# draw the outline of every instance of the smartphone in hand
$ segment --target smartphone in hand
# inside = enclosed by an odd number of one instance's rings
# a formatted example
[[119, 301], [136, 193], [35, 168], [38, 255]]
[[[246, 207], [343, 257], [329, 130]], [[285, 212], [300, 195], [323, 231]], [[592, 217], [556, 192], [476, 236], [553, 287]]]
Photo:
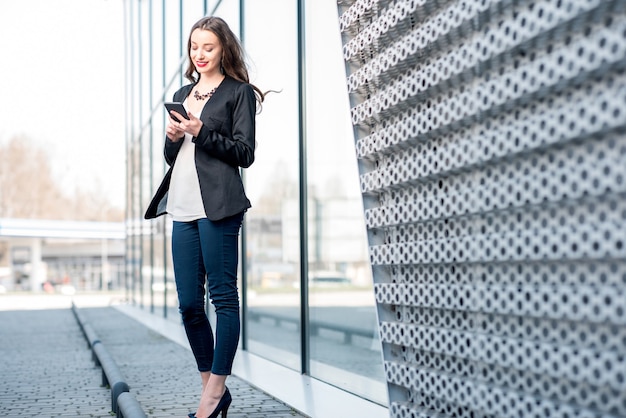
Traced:
[[180, 102], [164, 102], [164, 105], [172, 119], [177, 122], [181, 122], [180, 120], [169, 113], [173, 110], [182, 115], [185, 119], [189, 120], [189, 117], [182, 103]]

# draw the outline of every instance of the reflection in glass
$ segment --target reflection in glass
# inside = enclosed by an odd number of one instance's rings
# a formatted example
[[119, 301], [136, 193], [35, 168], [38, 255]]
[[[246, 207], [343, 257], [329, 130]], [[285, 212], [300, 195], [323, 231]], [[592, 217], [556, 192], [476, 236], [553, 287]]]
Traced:
[[257, 211], [251, 212], [247, 222], [248, 242], [248, 330], [250, 351], [294, 369], [299, 369], [300, 361], [300, 342], [299, 323], [300, 295], [297, 284], [299, 283], [299, 255], [296, 248], [296, 252], [284, 251], [289, 245], [288, 231], [295, 231], [291, 225], [295, 224], [296, 234], [299, 214], [297, 205], [281, 204], [282, 194], [269, 193], [266, 208], [262, 202]]
[[257, 115], [255, 163], [245, 171], [246, 190], [253, 207], [246, 213], [247, 289], [248, 301], [247, 322], [248, 350], [253, 353], [296, 370], [300, 370], [300, 293], [297, 285], [300, 280], [299, 226], [300, 218], [298, 202], [299, 183], [298, 91], [296, 41], [295, 30], [296, 2], [285, 0], [266, 0], [262, 2], [246, 2], [246, 16], [262, 15], [266, 10], [273, 10], [271, 26], [264, 19], [247, 19], [245, 47], [250, 57], [252, 82], [264, 91], [271, 90], [280, 91], [268, 93], [261, 112]]
[[[380, 382], [384, 379], [371, 274], [368, 264], [366, 238], [363, 226], [363, 214], [360, 199], [334, 196], [317, 197], [309, 202], [309, 210], [314, 216], [314, 235], [309, 237], [310, 246], [317, 250], [309, 254], [309, 300], [311, 364], [311, 375], [378, 402], [384, 403], [386, 389]], [[356, 166], [351, 173], [347, 168], [343, 174], [347, 177], [356, 177]], [[347, 162], [340, 167], [351, 167]]]
[[[313, 65], [309, 68], [310, 86], [307, 90], [308, 161], [309, 277], [310, 359], [311, 375], [369, 399], [386, 405], [386, 391], [378, 329], [372, 279], [367, 250], [367, 240], [355, 153], [339, 31], [329, 29], [326, 23], [337, 18], [337, 11], [335, 2], [322, 2], [309, 10], [308, 25], [311, 33], [316, 33], [316, 42], [312, 42], [307, 52], [311, 62], [323, 62], [324, 66]], [[319, 87], [322, 80], [324, 88]]]

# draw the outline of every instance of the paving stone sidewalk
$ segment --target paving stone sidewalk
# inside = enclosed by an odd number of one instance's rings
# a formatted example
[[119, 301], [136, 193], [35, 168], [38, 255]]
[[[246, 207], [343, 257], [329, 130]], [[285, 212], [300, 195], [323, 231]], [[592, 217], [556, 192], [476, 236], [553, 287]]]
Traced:
[[[0, 417], [112, 417], [110, 390], [101, 386], [101, 369], [95, 366], [85, 340], [70, 308], [28, 311], [0, 311]], [[115, 361], [129, 386], [131, 392], [149, 417], [184, 417], [195, 409], [201, 387], [191, 352], [187, 349], [153, 331], [113, 307], [79, 308], [82, 315], [91, 325]], [[306, 417], [290, 407], [248, 384], [234, 375], [227, 382], [233, 396], [233, 402], [228, 413], [228, 418], [295, 417]]]
[[101, 386], [101, 373], [92, 360], [90, 351], [75, 318], [70, 309], [53, 309], [49, 310], [15, 311], [0, 311], [0, 416], [13, 418], [24, 417], [92, 417], [111, 418], [110, 391]]
[[[81, 308], [80, 312], [92, 326], [115, 360], [130, 387], [130, 391], [141, 405], [149, 417], [186, 417], [189, 412], [195, 411], [201, 390], [201, 383], [191, 351], [168, 339], [114, 308]], [[235, 376], [230, 376], [227, 383], [234, 399], [228, 412], [228, 418], [306, 417], [290, 407], [253, 387]]]

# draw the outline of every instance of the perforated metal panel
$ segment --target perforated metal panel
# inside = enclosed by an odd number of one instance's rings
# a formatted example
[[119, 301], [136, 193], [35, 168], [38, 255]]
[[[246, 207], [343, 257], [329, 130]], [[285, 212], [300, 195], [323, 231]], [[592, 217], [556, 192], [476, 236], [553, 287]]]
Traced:
[[464, 0], [403, 0], [391, 1], [359, 0], [338, 2], [353, 121], [386, 372], [392, 417], [626, 417], [626, 1], [576, 0]]

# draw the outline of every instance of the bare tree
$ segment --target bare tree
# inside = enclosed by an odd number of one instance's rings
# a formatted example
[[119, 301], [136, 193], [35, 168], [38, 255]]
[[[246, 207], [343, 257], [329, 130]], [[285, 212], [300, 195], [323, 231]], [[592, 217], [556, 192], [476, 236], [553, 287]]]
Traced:
[[273, 172], [264, 188], [263, 193], [254, 204], [254, 212], [257, 214], [280, 214], [282, 204], [284, 199], [296, 199], [298, 196], [298, 187], [297, 180], [290, 177], [287, 166], [283, 161], [279, 161], [274, 167]]
[[0, 166], [0, 218], [50, 219], [69, 220], [96, 220], [119, 221], [123, 220], [123, 211], [111, 206], [104, 197], [93, 192], [89, 193], [79, 190], [72, 196], [65, 195], [54, 179], [48, 157], [42, 149], [36, 147], [27, 137], [17, 136], [4, 145], [0, 145], [0, 155], [2, 159]]

